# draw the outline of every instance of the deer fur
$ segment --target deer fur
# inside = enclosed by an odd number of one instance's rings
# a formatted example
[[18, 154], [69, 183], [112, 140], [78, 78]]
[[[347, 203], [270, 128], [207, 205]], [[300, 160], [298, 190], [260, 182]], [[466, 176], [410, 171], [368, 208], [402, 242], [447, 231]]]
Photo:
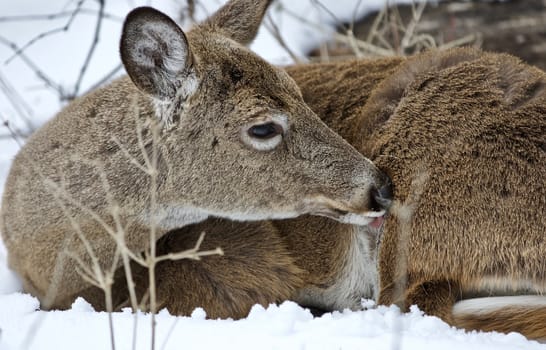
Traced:
[[[237, 223], [222, 219], [209, 219], [201, 223], [184, 227], [182, 235], [177, 229], [158, 241], [158, 250], [161, 254], [184, 251], [193, 247], [200, 233], [205, 232], [206, 236], [201, 248], [207, 250], [221, 246], [225, 255], [207, 257], [197, 262], [185, 260], [160, 262], [156, 269], [157, 303], [174, 314], [188, 315], [197, 307], [202, 307], [210, 318], [241, 318], [246, 316], [254, 304], [258, 303], [264, 306], [290, 299], [319, 312], [328, 310], [361, 309], [361, 298], [378, 298], [377, 245], [381, 231], [380, 227], [350, 225], [319, 217], [303, 216], [294, 219], [265, 221], [252, 223]], [[375, 86], [389, 75], [402, 61], [399, 57], [377, 61], [366, 60], [344, 63], [307, 65], [290, 67], [286, 70], [304, 88], [305, 100], [320, 111], [328, 111], [318, 115], [341, 134], [347, 135], [352, 129], [353, 118], [364, 105]], [[116, 309], [129, 306], [127, 286], [123, 271], [119, 275], [113, 288]], [[147, 270], [134, 264], [133, 268], [139, 299], [145, 300], [148, 289]], [[79, 293], [98, 310], [105, 310], [104, 293], [100, 289], [93, 287]], [[325, 91], [332, 91], [332, 97], [346, 92], [350, 98], [324, 98]], [[274, 250], [276, 259], [263, 258]], [[245, 247], [250, 253], [236, 247]], [[361, 75], [353, 74], [356, 69]]]
[[[122, 230], [127, 247], [136, 254], [148, 250], [151, 235], [160, 238], [168, 232], [204, 220], [210, 216], [241, 220], [259, 220], [294, 217], [308, 213], [331, 217], [343, 222], [365, 225], [381, 220], [388, 202], [388, 179], [368, 160], [322, 122], [304, 102], [298, 87], [286, 72], [267, 63], [244, 47], [254, 38], [270, 0], [232, 0], [199, 26], [185, 34], [168, 16], [150, 8], [137, 8], [125, 20], [120, 46], [121, 58], [129, 75], [74, 101], [31, 137], [15, 159], [6, 183], [2, 204], [2, 236], [8, 251], [9, 264], [22, 278], [25, 290], [39, 297], [43, 308], [66, 308], [79, 292], [91, 285], [81, 274], [81, 269], [97, 260], [103, 270], [119, 264], [114, 234]], [[262, 255], [271, 260], [272, 253]]]
[[[163, 262], [158, 285], [160, 302], [173, 313], [188, 314], [194, 307], [203, 306], [211, 317], [244, 317], [255, 301], [263, 304], [285, 300], [286, 296], [305, 305], [328, 310], [359, 307], [361, 298], [376, 298], [382, 304], [398, 303], [404, 311], [415, 303], [428, 314], [438, 316], [450, 324], [467, 329], [518, 331], [530, 338], [545, 339], [546, 263], [543, 254], [545, 250], [546, 166], [546, 108], [545, 73], [509, 55], [487, 53], [467, 47], [442, 52], [432, 51], [406, 59], [394, 58], [294, 66], [286, 69], [300, 87], [305, 101], [330, 126], [393, 178], [395, 193], [395, 204], [383, 225], [358, 227], [310, 216], [252, 224], [252, 235], [243, 224], [207, 221], [185, 230], [213, 233], [205, 239], [207, 247], [247, 244], [252, 236], [251, 253], [238, 256], [227, 248], [225, 257], [206, 258], [200, 265], [187, 261]], [[189, 235], [168, 234], [174, 241], [162, 241], [162, 249], [173, 251], [191, 247], [190, 242], [182, 247], [176, 243]], [[491, 298], [471, 299], [481, 296], [503, 296], [507, 295], [536, 298], [534, 303], [517, 303], [509, 297], [491, 305]], [[264, 261], [260, 257], [272, 249], [283, 250], [267, 269], [254, 270]], [[485, 308], [479, 313], [465, 306], [470, 299]], [[264, 234], [280, 243], [274, 246], [263, 238]], [[233, 260], [243, 262], [233, 268]]]
[[[433, 51], [404, 60], [392, 71], [393, 58], [358, 64], [354, 62], [295, 67], [289, 71], [300, 87], [306, 101], [319, 116], [393, 179], [395, 202], [384, 225], [380, 243], [378, 263], [380, 304], [398, 304], [405, 310], [415, 304], [428, 314], [437, 316], [461, 328], [520, 332], [531, 338], [546, 339], [546, 296], [546, 260], [543, 255], [546, 250], [546, 181], [546, 74], [509, 55], [482, 52], [474, 49], [463, 48], [443, 52]], [[505, 299], [502, 307], [489, 309], [488, 317], [469, 314], [453, 307], [457, 301], [478, 296], [535, 295], [542, 301], [526, 309]], [[354, 79], [378, 81], [371, 92], [364, 93], [365, 103], [353, 87], [359, 85]], [[386, 68], [388, 73], [378, 80], [376, 72]], [[501, 321], [491, 322], [497, 315]], [[366, 78], [368, 68], [372, 79]]]
[[[198, 261], [188, 260], [166, 260], [158, 263], [155, 272], [157, 276], [156, 283], [157, 305], [176, 315], [189, 315], [197, 307], [202, 307], [210, 318], [241, 318], [246, 316], [252, 306], [258, 303], [265, 307], [272, 303], [292, 300], [320, 312], [332, 310], [361, 309], [361, 298], [374, 298], [377, 294], [377, 242], [379, 229], [341, 223], [327, 218], [303, 216], [295, 219], [252, 222], [235, 222], [224, 219], [211, 219], [170, 232], [158, 240], [158, 254], [178, 253], [193, 248], [201, 232], [206, 234], [200, 249], [210, 250], [220, 246], [225, 254], [221, 256], [208, 256]], [[126, 278], [120, 267], [112, 289], [114, 309], [119, 310], [130, 305]], [[148, 269], [135, 263], [132, 268], [138, 299], [143, 301], [141, 307], [146, 310], [148, 305]], [[95, 286], [78, 292], [99, 311], [106, 309], [104, 292]]]

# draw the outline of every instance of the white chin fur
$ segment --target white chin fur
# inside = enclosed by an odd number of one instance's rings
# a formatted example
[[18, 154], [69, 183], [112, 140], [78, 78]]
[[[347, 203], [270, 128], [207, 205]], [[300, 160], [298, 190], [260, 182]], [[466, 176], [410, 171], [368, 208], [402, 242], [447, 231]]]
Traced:
[[340, 217], [336, 220], [343, 223], [364, 226], [369, 224], [377, 218], [385, 215], [385, 210], [380, 212], [369, 212], [365, 214], [358, 214], [350, 213]]

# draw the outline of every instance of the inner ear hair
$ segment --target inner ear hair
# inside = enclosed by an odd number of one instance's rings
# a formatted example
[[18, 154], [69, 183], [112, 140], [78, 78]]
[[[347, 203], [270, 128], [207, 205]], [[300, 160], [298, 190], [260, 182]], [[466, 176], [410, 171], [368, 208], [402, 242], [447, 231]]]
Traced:
[[130, 77], [138, 88], [158, 99], [164, 101], [174, 99], [180, 87], [184, 84], [183, 79], [192, 76], [192, 56], [186, 36], [180, 27], [168, 16], [150, 7], [139, 7], [129, 13], [124, 24], [120, 47], [121, 59]]

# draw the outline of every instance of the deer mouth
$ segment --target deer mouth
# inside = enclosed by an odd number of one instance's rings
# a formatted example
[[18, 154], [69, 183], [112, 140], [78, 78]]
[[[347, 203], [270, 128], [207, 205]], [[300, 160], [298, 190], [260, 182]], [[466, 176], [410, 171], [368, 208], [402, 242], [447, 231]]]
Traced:
[[346, 201], [333, 200], [323, 195], [314, 196], [306, 201], [305, 206], [308, 214], [327, 217], [342, 223], [351, 224], [361, 226], [368, 226], [372, 228], [379, 229], [382, 227], [385, 220], [385, 216], [392, 203], [392, 192], [390, 182], [379, 189], [373, 189], [360, 196], [353, 196], [352, 200]]

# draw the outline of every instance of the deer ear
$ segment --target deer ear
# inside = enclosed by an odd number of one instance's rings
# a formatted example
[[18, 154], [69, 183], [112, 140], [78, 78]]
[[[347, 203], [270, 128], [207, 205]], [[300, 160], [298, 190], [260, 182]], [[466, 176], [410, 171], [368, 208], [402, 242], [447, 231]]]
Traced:
[[200, 25], [200, 28], [210, 31], [219, 33], [238, 42], [243, 45], [248, 45], [254, 40], [266, 11], [268, 7], [274, 0], [231, 0], [218, 10], [215, 14]]
[[188, 88], [196, 85], [196, 80], [192, 65], [192, 55], [185, 34], [175, 22], [166, 15], [150, 7], [141, 7], [135, 9], [128, 14], [124, 23], [120, 46], [121, 59], [128, 74], [135, 85], [143, 91], [161, 100], [173, 99], [180, 88], [186, 87], [189, 95], [190, 93]]

